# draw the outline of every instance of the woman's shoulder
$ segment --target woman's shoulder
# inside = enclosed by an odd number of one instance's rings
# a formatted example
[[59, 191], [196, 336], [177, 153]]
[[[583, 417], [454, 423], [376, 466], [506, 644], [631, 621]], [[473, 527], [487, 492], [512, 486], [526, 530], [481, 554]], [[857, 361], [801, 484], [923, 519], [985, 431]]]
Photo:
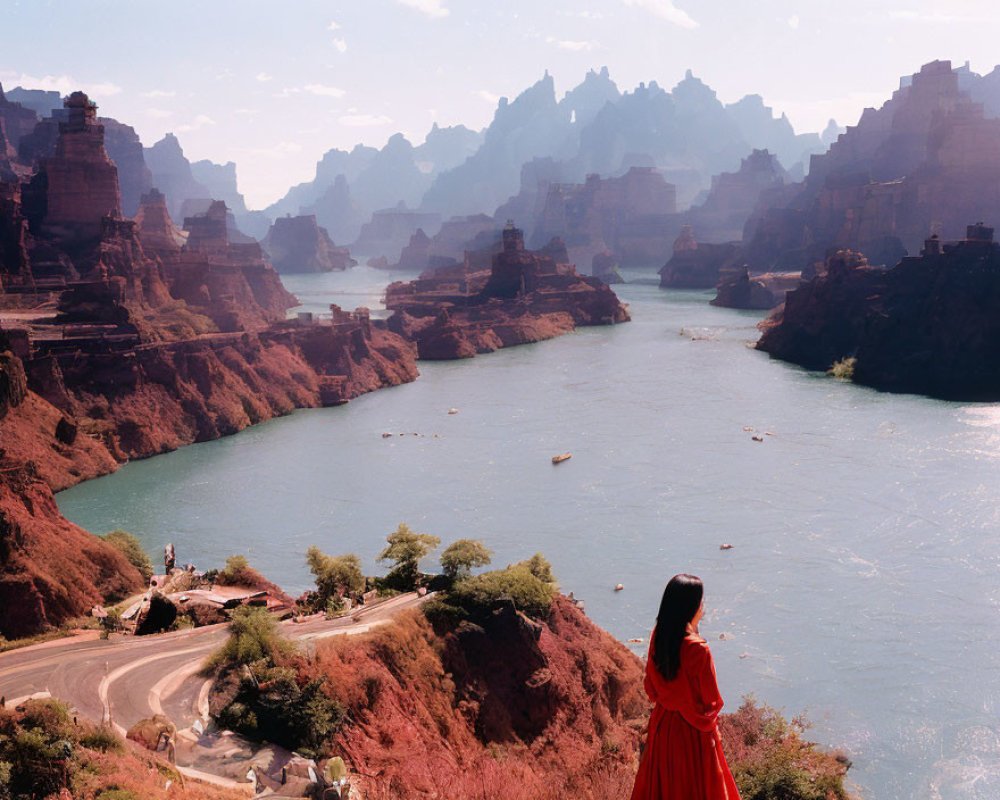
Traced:
[[710, 656], [710, 651], [708, 643], [704, 638], [697, 634], [688, 633], [682, 641], [682, 648], [689, 652], [694, 652]]

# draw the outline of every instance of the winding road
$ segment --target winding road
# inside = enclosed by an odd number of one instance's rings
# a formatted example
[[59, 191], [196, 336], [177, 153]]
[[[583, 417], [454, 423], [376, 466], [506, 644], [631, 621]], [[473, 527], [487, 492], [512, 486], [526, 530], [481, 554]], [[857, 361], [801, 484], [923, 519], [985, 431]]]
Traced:
[[[180, 732], [208, 722], [208, 680], [198, 673], [206, 657], [224, 643], [229, 632], [223, 624], [147, 637], [122, 637], [104, 641], [91, 635], [57, 640], [0, 654], [0, 692], [9, 707], [33, 696], [53, 696], [69, 704], [81, 716], [97, 721], [109, 721], [122, 736], [135, 723], [156, 713], [167, 715]], [[425, 598], [411, 592], [358, 608], [337, 620], [313, 619], [298, 623], [287, 621], [278, 625], [287, 638], [307, 644], [326, 637], [363, 633], [390, 620], [404, 610], [417, 607]], [[211, 778], [194, 770], [185, 770], [196, 777]]]

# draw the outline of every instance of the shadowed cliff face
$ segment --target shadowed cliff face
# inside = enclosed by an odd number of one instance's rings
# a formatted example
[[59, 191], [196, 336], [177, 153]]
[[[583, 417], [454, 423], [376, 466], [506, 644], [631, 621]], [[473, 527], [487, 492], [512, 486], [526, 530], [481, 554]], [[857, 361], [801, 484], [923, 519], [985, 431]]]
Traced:
[[319, 646], [315, 657], [299, 668], [311, 676], [325, 676], [332, 695], [346, 707], [348, 722], [335, 737], [334, 747], [366, 781], [366, 797], [418, 798], [437, 792], [439, 797], [612, 797], [607, 788], [629, 784], [648, 707], [642, 689], [642, 662], [587, 619], [569, 600], [557, 597], [545, 621], [538, 623], [504, 605], [478, 625], [466, 622], [450, 632], [435, 633], [423, 616], [414, 616], [364, 639], [331, 640]]
[[769, 323], [757, 347], [777, 357], [814, 369], [826, 369], [840, 359], [855, 358], [853, 380], [882, 390], [917, 393], [949, 399], [1000, 400], [1000, 376], [995, 367], [1000, 359], [1000, 323], [995, 310], [1000, 306], [1000, 247], [992, 239], [992, 230], [970, 225], [968, 239], [941, 246], [931, 239], [923, 257], [907, 258], [890, 270], [871, 269], [857, 254], [839, 253], [830, 259], [826, 273], [788, 294], [783, 312]]
[[878, 110], [870, 108], [832, 144], [828, 152], [813, 157], [807, 179], [784, 197], [772, 197], [746, 226], [744, 257], [753, 269], [763, 271], [773, 268], [801, 269], [812, 263], [821, 263], [832, 250], [844, 248], [863, 251], [873, 265], [892, 265], [907, 252], [916, 254], [923, 239], [933, 232], [955, 237], [970, 220], [989, 219], [1000, 203], [1000, 120], [986, 116], [984, 108], [960, 88], [960, 77], [946, 60], [925, 64]]

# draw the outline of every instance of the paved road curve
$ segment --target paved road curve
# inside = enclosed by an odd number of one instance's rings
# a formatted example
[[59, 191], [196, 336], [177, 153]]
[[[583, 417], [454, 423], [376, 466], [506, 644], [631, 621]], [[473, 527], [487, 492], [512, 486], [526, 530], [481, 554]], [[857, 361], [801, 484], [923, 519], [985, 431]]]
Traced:
[[[214, 626], [148, 637], [105, 640], [90, 637], [60, 640], [0, 654], [0, 693], [9, 703], [40, 693], [54, 696], [70, 704], [80, 715], [98, 721], [109, 719], [121, 734], [137, 721], [165, 712], [179, 729], [188, 728], [206, 713], [207, 683], [197, 672], [205, 657], [226, 641], [226, 625]], [[423, 600], [412, 592], [357, 609], [337, 620], [316, 619], [301, 623], [283, 622], [279, 628], [291, 639], [308, 642], [329, 636], [362, 633], [407, 609], [415, 607]]]

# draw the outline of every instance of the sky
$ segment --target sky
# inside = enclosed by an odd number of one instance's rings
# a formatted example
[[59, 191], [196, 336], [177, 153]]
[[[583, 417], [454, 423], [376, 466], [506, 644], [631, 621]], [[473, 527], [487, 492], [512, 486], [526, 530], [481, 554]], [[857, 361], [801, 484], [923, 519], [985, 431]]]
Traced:
[[0, 0], [0, 80], [3, 86], [87, 91], [105, 114], [135, 127], [146, 147], [173, 131], [190, 160], [236, 161], [240, 188], [251, 208], [261, 208], [280, 198], [291, 185], [313, 179], [316, 163], [325, 151], [362, 143], [379, 147], [397, 130], [419, 145], [433, 123], [481, 128], [489, 124], [501, 95], [512, 98], [550, 71], [559, 96], [581, 82], [588, 70], [606, 66], [622, 91], [653, 80], [669, 90], [690, 70], [714, 89], [724, 103], [757, 93], [779, 114], [785, 112], [798, 132], [821, 131], [831, 117], [843, 125], [855, 123], [864, 107], [881, 105], [899, 85], [899, 78], [938, 58], [986, 74], [999, 62], [1000, 5], [990, 0], [797, 0], [503, 0], [196, 0]]

